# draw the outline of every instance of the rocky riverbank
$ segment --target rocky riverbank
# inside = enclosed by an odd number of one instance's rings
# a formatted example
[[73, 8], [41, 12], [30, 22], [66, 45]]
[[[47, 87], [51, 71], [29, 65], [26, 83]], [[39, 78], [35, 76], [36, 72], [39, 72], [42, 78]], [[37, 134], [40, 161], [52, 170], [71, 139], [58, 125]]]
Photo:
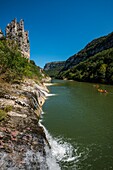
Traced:
[[42, 105], [44, 104], [48, 90], [43, 84], [39, 83], [38, 84], [34, 81], [30, 79], [25, 79], [25, 80], [21, 82], [18, 84], [10, 84], [0, 81], [0, 136], [0, 164], [1, 170], [14, 170], [23, 169], [29, 170], [34, 169], [32, 170], [39, 169], [44, 170], [48, 169], [46, 162], [46, 155], [44, 147], [46, 145], [50, 148], [51, 148], [45, 134], [43, 127], [39, 125], [39, 120], [42, 110]]

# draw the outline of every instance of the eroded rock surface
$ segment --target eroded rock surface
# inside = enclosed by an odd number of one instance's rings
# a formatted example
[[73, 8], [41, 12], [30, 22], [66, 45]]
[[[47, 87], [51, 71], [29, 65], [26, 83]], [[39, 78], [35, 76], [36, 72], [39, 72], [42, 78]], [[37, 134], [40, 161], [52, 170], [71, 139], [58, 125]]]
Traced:
[[39, 169], [44, 170], [48, 169], [46, 163], [46, 159], [44, 147], [46, 144], [50, 149], [50, 146], [45, 134], [44, 131], [43, 127], [40, 126], [38, 122], [41, 114], [42, 108], [41, 108], [44, 102], [46, 97], [44, 93], [43, 94], [44, 91], [48, 92], [47, 88], [45, 86], [41, 85], [42, 84], [38, 85], [32, 80], [28, 80], [28, 79], [19, 84], [11, 85], [2, 82], [0, 85], [0, 109], [4, 111], [5, 111], [7, 116], [0, 123], [0, 164], [1, 170], [11, 170], [26, 169], [31, 170]]

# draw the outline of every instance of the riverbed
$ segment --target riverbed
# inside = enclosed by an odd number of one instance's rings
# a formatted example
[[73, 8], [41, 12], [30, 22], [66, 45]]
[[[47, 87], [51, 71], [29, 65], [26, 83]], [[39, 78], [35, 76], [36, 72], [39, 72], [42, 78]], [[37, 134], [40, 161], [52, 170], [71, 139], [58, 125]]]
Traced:
[[[44, 105], [43, 108], [44, 113], [42, 117], [42, 123], [46, 128], [46, 133], [51, 146], [52, 147], [49, 152], [47, 148], [47, 157], [48, 165], [50, 165], [50, 169], [59, 170], [108, 170], [113, 169], [113, 86], [107, 85], [97, 85], [89, 83], [77, 82], [73, 81], [53, 80], [52, 85], [48, 87], [52, 95], [49, 96]], [[97, 88], [106, 89], [109, 93], [100, 93]]]

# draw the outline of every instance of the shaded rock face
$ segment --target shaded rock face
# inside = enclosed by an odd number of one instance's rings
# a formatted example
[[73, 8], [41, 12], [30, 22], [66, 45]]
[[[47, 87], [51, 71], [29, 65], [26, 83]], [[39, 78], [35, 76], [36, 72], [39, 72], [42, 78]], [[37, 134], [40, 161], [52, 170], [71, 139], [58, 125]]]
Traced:
[[10, 22], [12, 23], [9, 23], [6, 27], [6, 39], [10, 39], [16, 41], [20, 49], [20, 50], [24, 57], [28, 58], [29, 60], [30, 56], [30, 47], [29, 42], [28, 31], [25, 31], [24, 28], [24, 21], [22, 20], [19, 21], [21, 22], [17, 22], [17, 20], [15, 19]]
[[82, 50], [76, 54], [72, 56], [66, 60], [64, 68], [61, 70], [63, 71], [67, 70], [78, 64], [83, 61], [96, 54], [102, 51], [113, 47], [113, 31], [112, 33], [106, 36], [102, 37], [99, 38], [92, 41]]
[[46, 74], [50, 74], [48, 75], [52, 77], [54, 76], [55, 77], [61, 70], [64, 66], [65, 62], [63, 61], [59, 62], [52, 62], [48, 63], [44, 66], [44, 70], [48, 73]]
[[54, 69], [58, 67], [60, 67], [64, 66], [64, 63], [66, 62], [62, 61], [60, 62], [52, 62], [45, 64], [44, 69], [46, 71]]
[[42, 111], [41, 107], [44, 102], [46, 97], [44, 93], [43, 94], [44, 90], [47, 94], [48, 91], [46, 87], [41, 85], [36, 84], [33, 80], [28, 80], [29, 79], [26, 80], [20, 84], [15, 84], [11, 85], [2, 83], [0, 85], [0, 110], [4, 110], [7, 114], [7, 115], [4, 120], [3, 119], [0, 123], [0, 169], [3, 170], [13, 169], [16, 170], [22, 169], [26, 169], [30, 170], [31, 169], [35, 170], [39, 169], [44, 170], [48, 169], [46, 163], [46, 159], [44, 146], [47, 145], [50, 149], [50, 146], [45, 134], [43, 127], [41, 126], [40, 125], [38, 121]]

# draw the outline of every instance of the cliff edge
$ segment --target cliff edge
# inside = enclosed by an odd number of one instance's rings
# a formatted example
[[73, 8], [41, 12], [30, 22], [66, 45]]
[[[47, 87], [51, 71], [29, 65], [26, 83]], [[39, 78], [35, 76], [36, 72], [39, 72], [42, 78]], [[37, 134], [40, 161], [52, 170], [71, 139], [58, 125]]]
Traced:
[[22, 169], [44, 169], [44, 170], [48, 169], [46, 162], [46, 158], [45, 145], [51, 148], [47, 139], [43, 128], [40, 124], [39, 120], [42, 112], [42, 105], [44, 104], [48, 90], [44, 85], [43, 82], [51, 80], [49, 79], [51, 78], [44, 74], [42, 69], [36, 65], [34, 61], [30, 61], [30, 59], [28, 63], [28, 58], [22, 57], [22, 53], [20, 52], [18, 44], [13, 42], [15, 41], [11, 39], [5, 39], [1, 31], [0, 35], [1, 39], [0, 40], [0, 170], [8, 170], [13, 169], [17, 170]]

